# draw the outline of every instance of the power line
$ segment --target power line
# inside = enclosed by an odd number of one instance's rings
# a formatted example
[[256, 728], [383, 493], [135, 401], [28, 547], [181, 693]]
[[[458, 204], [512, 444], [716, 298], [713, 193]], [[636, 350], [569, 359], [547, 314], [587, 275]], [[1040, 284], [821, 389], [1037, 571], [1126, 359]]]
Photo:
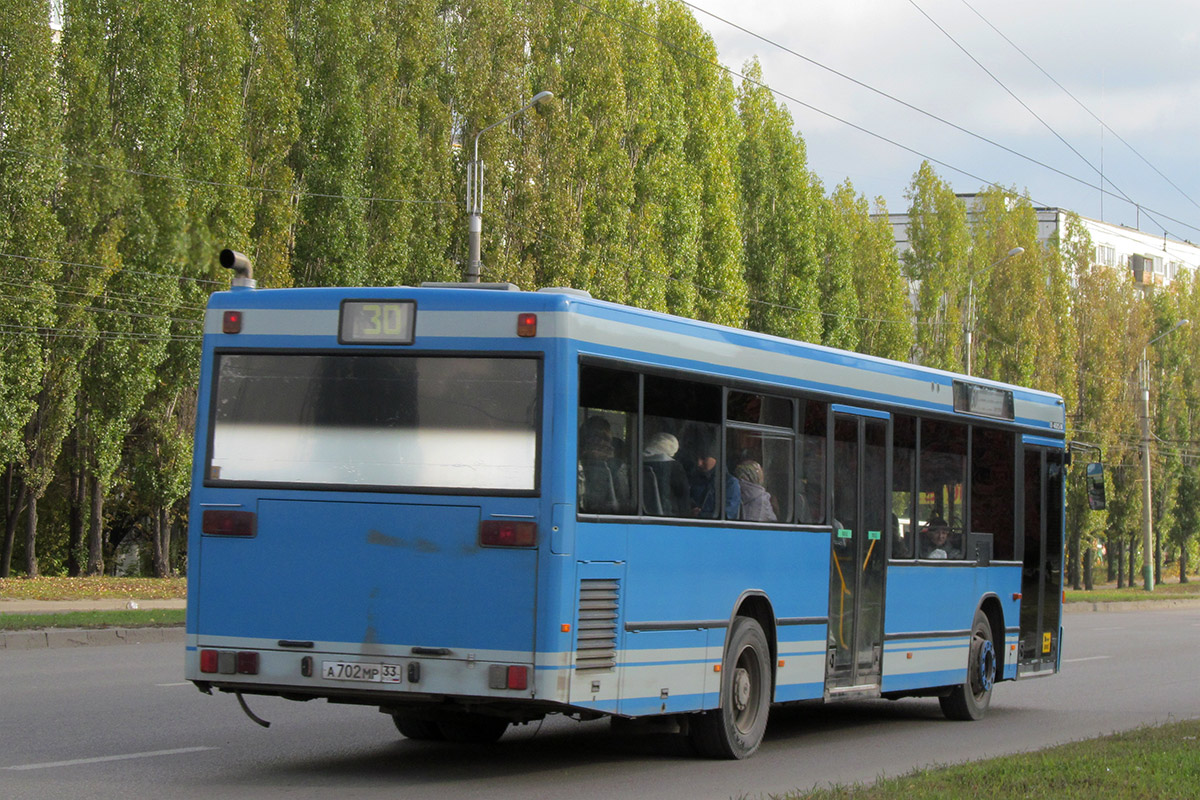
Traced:
[[[773, 87], [762, 81], [756, 80], [720, 63], [693, 52], [658, 35], [619, 18], [583, 0], [571, 0], [574, 4], [606, 18], [634, 32], [653, 40], [678, 53], [705, 64], [719, 69], [733, 77], [764, 89], [779, 97], [895, 147], [910, 153], [930, 162], [1002, 191], [1008, 190], [1000, 184], [942, 160], [836, 115]], [[1094, 190], [1132, 203], [1128, 198], [1116, 195], [1084, 179], [1073, 176], [1046, 165], [1050, 169]], [[1200, 232], [1200, 228], [1144, 206], [1133, 203], [1147, 213], [1151, 212], [1180, 225]], [[1050, 205], [1037, 200], [1042, 205]]]
[[[206, 307], [187, 304], [177, 304], [166, 301], [150, 300], [134, 295], [110, 291], [105, 289], [97, 293], [84, 291], [72, 288], [67, 284], [48, 282], [43, 285], [53, 289], [56, 295], [72, 295], [87, 298], [95, 298], [102, 297], [106, 299], [129, 301], [151, 306], [157, 306], [179, 310], [204, 311]], [[0, 280], [0, 285], [15, 287], [27, 287], [28, 283]]]
[[1186, 192], [1176, 184], [1106, 123], [1086, 105], [1050, 74], [1036, 61], [985, 17], [966, 0], [962, 0], [963, 4], [986, 24], [1077, 104], [1106, 130], [1115, 137], [1148, 166], [1191, 203], [1200, 210], [1200, 205]]
[[[1056, 130], [981, 62], [951, 34], [918, 5], [916, 0], [907, 0], [911, 5], [996, 83], [1056, 138], [1089, 167], [1104, 180], [1102, 171], [1093, 164], [1061, 135]], [[1154, 218], [1145, 207], [1131, 199], [1122, 189], [1109, 178], [1108, 183], [1116, 189], [1122, 199], [1140, 209], [1146, 210], [1148, 216], [1165, 231], [1165, 227]]]
[[4, 257], [28, 261], [54, 264], [106, 271], [109, 272], [171, 280], [187, 281], [221, 287], [227, 285], [221, 282], [205, 279], [191, 277], [179, 274], [167, 273], [157, 273], [135, 270], [122, 266], [116, 268], [84, 263], [0, 252], [0, 257]]
[[60, 301], [49, 301], [38, 298], [17, 296], [0, 294], [0, 300], [8, 300], [18, 302], [26, 302], [44, 305], [52, 305], [58, 307], [71, 308], [103, 314], [125, 316], [133, 318], [162, 320], [175, 323], [198, 325], [202, 324], [203, 320], [179, 318], [156, 314], [147, 314], [119, 309], [91, 306]]
[[685, 0], [678, 0], [684, 5], [689, 7], [778, 49], [864, 89], [935, 121], [1022, 159], [1090, 188], [1099, 188], [1087, 181], [960, 125], [935, 114], [796, 51], [782, 44]]
[[36, 158], [77, 165], [91, 168], [124, 173], [144, 177], [179, 181], [184, 183], [222, 188], [243, 189], [249, 191], [285, 195], [298, 198], [302, 196], [375, 202], [405, 204], [453, 205], [457, 202], [441, 200], [407, 199], [366, 196], [351, 196], [336, 194], [312, 192], [299, 189], [278, 189], [262, 186], [252, 186], [228, 182], [212, 181], [112, 166], [64, 156], [45, 155], [31, 151], [0, 146], [0, 151]]
[[0, 330], [21, 333], [35, 333], [39, 334], [52, 333], [69, 338], [89, 338], [96, 337], [108, 340], [122, 340], [126, 339], [142, 341], [200, 341], [202, 336], [196, 335], [162, 334], [100, 330], [88, 330], [76, 328], [65, 328], [30, 326], [15, 325], [6, 323], [0, 323]]

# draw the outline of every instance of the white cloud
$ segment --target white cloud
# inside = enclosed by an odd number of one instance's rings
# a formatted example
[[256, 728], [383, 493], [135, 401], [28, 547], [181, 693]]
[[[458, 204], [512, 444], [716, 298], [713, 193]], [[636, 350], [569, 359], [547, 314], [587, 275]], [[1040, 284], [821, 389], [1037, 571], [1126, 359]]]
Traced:
[[[1195, 131], [1200, 127], [1200, 79], [1195, 65], [1196, 44], [1200, 39], [1200, 4], [1170, 0], [1143, 0], [1135, 5], [1064, 0], [1049, 3], [1020, 0], [988, 5], [980, 0], [915, 0], [917, 4], [958, 42], [957, 46], [906, 0], [805, 0], [796, 3], [759, 0], [694, 0], [697, 5], [832, 68], [1091, 183], [1099, 177], [965, 54], [959, 44], [1098, 168], [1103, 147], [1106, 174], [1122, 175], [1124, 190], [1139, 203], [1200, 227], [1200, 211], [1108, 133], [1102, 139], [1099, 123], [1039, 71], [1040, 66], [1193, 197], [1200, 197], [1200, 168], [1194, 156]], [[1099, 193], [929, 120], [695, 10], [696, 18], [713, 36], [725, 64], [737, 70], [754, 54], [762, 61], [765, 81], [777, 90], [989, 180], [1029, 189], [1035, 200], [1100, 217]], [[884, 195], [893, 209], [904, 207], [903, 193], [921, 158], [848, 129], [845, 125], [791, 103], [793, 118], [807, 141], [810, 163], [830, 187], [849, 176], [861, 192]], [[978, 182], [941, 167], [939, 171], [961, 190], [978, 189]], [[971, 6], [1036, 62], [1034, 66], [972, 11]], [[1125, 204], [1110, 199], [1104, 203], [1105, 216], [1113, 216]], [[1195, 239], [1199, 231], [1173, 225], [1172, 234]]]

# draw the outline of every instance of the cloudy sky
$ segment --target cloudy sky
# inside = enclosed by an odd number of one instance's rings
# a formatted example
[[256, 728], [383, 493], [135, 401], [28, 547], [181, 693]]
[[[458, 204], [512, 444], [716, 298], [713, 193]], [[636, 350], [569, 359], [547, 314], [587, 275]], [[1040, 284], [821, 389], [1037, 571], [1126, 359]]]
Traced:
[[759, 57], [767, 84], [781, 94], [807, 144], [809, 165], [825, 182], [827, 191], [848, 177], [861, 194], [884, 197], [891, 211], [906, 210], [905, 191], [923, 157], [942, 162], [934, 167], [959, 192], [973, 192], [987, 181], [1029, 192], [1034, 204], [1072, 209], [1089, 217], [1200, 243], [1200, 3], [1192, 0], [843, 0], [687, 0], [699, 22], [713, 37], [724, 65], [740, 72], [748, 58]]

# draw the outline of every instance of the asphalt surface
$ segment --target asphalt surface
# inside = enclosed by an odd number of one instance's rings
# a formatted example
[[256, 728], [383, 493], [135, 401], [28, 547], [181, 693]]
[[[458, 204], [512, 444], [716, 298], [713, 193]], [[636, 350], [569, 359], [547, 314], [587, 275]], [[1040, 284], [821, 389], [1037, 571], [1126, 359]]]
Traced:
[[[184, 641], [184, 630], [182, 626], [149, 628], [145, 627], [129, 628], [82, 629], [53, 628], [12, 632], [0, 632], [0, 651], [68, 647], [180, 642]], [[0, 618], [6, 614], [44, 614], [102, 610], [145, 609], [186, 609], [186, 600], [137, 600], [115, 599], [47, 601], [0, 599]], [[1113, 603], [1070, 603], [1063, 606], [1066, 614], [1098, 612], [1126, 612], [1188, 608], [1200, 608], [1200, 598], [1136, 601]]]

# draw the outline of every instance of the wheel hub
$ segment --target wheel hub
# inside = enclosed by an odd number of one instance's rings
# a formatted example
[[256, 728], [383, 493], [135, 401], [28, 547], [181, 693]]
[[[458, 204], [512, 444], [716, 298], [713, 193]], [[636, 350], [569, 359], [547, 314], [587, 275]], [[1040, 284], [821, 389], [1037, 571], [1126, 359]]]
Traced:
[[744, 710], [748, 707], [752, 688], [748, 671], [744, 668], [739, 668], [735, 670], [733, 677], [733, 700], [735, 707], [739, 712]]
[[989, 691], [993, 688], [996, 663], [996, 656], [993, 643], [985, 639], [978, 644], [976, 664], [976, 673], [973, 683], [978, 694]]

